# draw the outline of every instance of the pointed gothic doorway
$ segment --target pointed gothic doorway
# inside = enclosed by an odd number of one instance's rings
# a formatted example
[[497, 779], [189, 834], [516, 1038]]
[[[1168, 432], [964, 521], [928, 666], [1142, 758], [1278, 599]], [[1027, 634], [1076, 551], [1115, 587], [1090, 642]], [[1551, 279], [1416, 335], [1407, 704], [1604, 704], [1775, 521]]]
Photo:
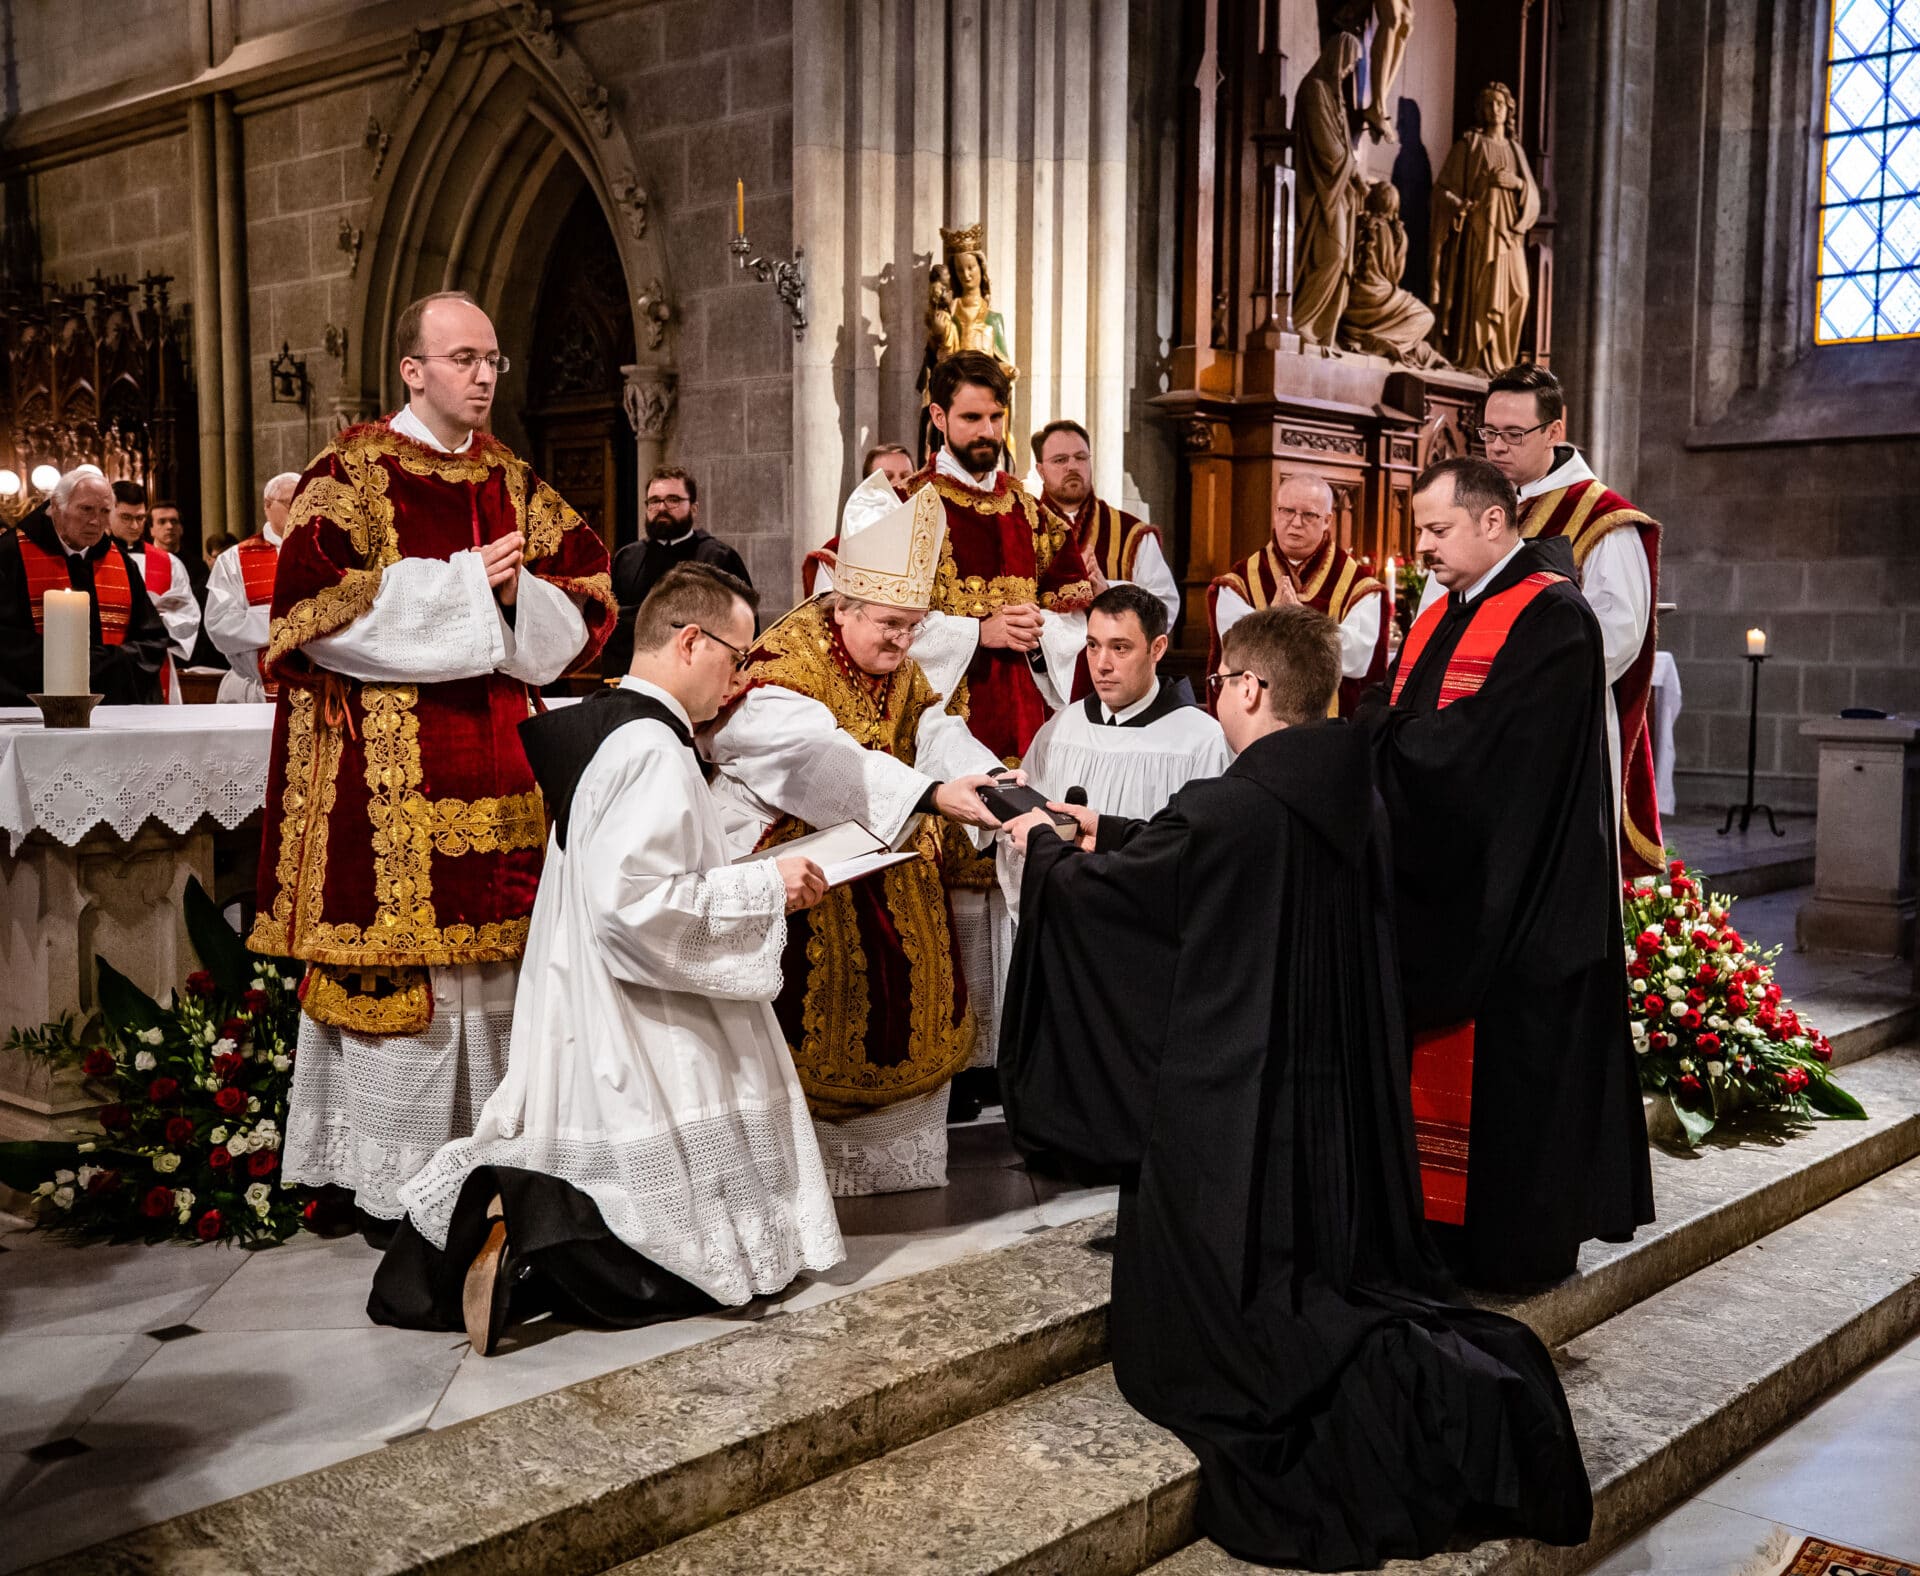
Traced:
[[623, 365], [635, 361], [633, 322], [621, 261], [602, 210], [591, 189], [582, 189], [556, 232], [538, 294], [529, 362], [528, 402], [521, 415], [539, 474], [603, 536], [611, 552], [637, 535], [639, 489], [634, 439], [623, 408]]

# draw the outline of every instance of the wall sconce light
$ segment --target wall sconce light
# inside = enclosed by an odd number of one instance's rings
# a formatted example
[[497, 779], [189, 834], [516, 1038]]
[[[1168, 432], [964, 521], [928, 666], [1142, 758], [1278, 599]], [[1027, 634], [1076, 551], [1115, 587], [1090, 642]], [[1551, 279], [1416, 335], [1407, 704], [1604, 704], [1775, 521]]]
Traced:
[[305, 362], [292, 356], [289, 343], [283, 341], [282, 350], [270, 365], [271, 402], [298, 405], [304, 409], [308, 402], [309, 385]]

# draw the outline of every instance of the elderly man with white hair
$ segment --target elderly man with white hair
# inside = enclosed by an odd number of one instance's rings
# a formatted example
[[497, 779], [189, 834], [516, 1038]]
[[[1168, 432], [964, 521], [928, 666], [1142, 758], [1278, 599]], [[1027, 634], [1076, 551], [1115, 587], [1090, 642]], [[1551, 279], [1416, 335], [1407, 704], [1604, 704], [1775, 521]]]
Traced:
[[271, 607], [279, 556], [300, 474], [286, 471], [273, 477], [263, 489], [264, 523], [260, 531], [221, 553], [209, 571], [206, 602], [206, 626], [209, 637], [229, 661], [231, 671], [221, 679], [216, 699], [223, 703], [263, 702], [271, 699], [275, 688], [263, 673], [262, 662], [268, 642]]
[[46, 502], [28, 514], [14, 531], [0, 536], [0, 705], [25, 706], [43, 686], [44, 602], [48, 590], [81, 590], [91, 596], [90, 685], [109, 704], [157, 703], [161, 699], [158, 676], [167, 653], [168, 635], [136, 565], [108, 530], [115, 499], [111, 485], [95, 466], [83, 466], [62, 476]]

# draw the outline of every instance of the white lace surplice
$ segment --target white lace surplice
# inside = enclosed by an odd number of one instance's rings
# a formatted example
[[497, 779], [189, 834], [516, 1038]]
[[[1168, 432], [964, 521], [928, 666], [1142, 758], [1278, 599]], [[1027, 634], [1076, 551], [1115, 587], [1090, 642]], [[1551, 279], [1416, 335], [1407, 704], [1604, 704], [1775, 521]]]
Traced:
[[827, 1269], [844, 1253], [809, 1114], [772, 1008], [786, 935], [784, 884], [770, 859], [731, 866], [719, 813], [694, 757], [661, 723], [645, 720], [623, 726], [603, 744], [575, 791], [566, 850], [550, 845], [523, 961], [508, 1070], [468, 1139], [448, 1144], [401, 1194], [407, 1212], [427, 1240], [443, 1246], [462, 1183], [477, 1165], [507, 1165], [559, 1177], [592, 1197], [610, 1231], [635, 1251], [729, 1305], [781, 1289], [802, 1269]]

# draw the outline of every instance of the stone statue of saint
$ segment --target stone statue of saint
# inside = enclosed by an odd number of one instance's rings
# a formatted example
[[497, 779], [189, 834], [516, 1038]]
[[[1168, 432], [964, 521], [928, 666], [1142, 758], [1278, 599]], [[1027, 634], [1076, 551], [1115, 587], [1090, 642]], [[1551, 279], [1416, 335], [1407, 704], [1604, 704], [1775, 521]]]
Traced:
[[[976, 224], [960, 229], [941, 229], [945, 261], [930, 269], [926, 351], [922, 373], [922, 388], [935, 365], [960, 349], [982, 351], [995, 357], [1006, 370], [1010, 380], [1017, 379], [1018, 370], [1011, 359], [1007, 329], [1002, 314], [993, 309], [984, 246], [984, 226]], [[1010, 400], [1007, 425], [1009, 436], [1015, 430]], [[1008, 464], [1012, 464], [1012, 440], [1008, 436]]]
[[1339, 32], [1299, 85], [1292, 125], [1298, 194], [1293, 300], [1294, 324], [1304, 341], [1332, 347], [1348, 296], [1357, 211], [1367, 189], [1359, 170], [1348, 123], [1343, 87], [1363, 56], [1360, 40], [1350, 32]]
[[1540, 195], [1519, 140], [1509, 133], [1515, 98], [1504, 84], [1492, 83], [1480, 93], [1478, 125], [1455, 142], [1433, 186], [1432, 259], [1438, 346], [1455, 364], [1467, 370], [1492, 374], [1516, 362], [1530, 294], [1524, 242], [1540, 213]]
[[1416, 367], [1444, 365], [1443, 359], [1427, 341], [1435, 319], [1430, 308], [1401, 286], [1409, 241], [1400, 214], [1399, 192], [1385, 179], [1370, 186], [1358, 224], [1353, 277], [1339, 338], [1344, 346]]

